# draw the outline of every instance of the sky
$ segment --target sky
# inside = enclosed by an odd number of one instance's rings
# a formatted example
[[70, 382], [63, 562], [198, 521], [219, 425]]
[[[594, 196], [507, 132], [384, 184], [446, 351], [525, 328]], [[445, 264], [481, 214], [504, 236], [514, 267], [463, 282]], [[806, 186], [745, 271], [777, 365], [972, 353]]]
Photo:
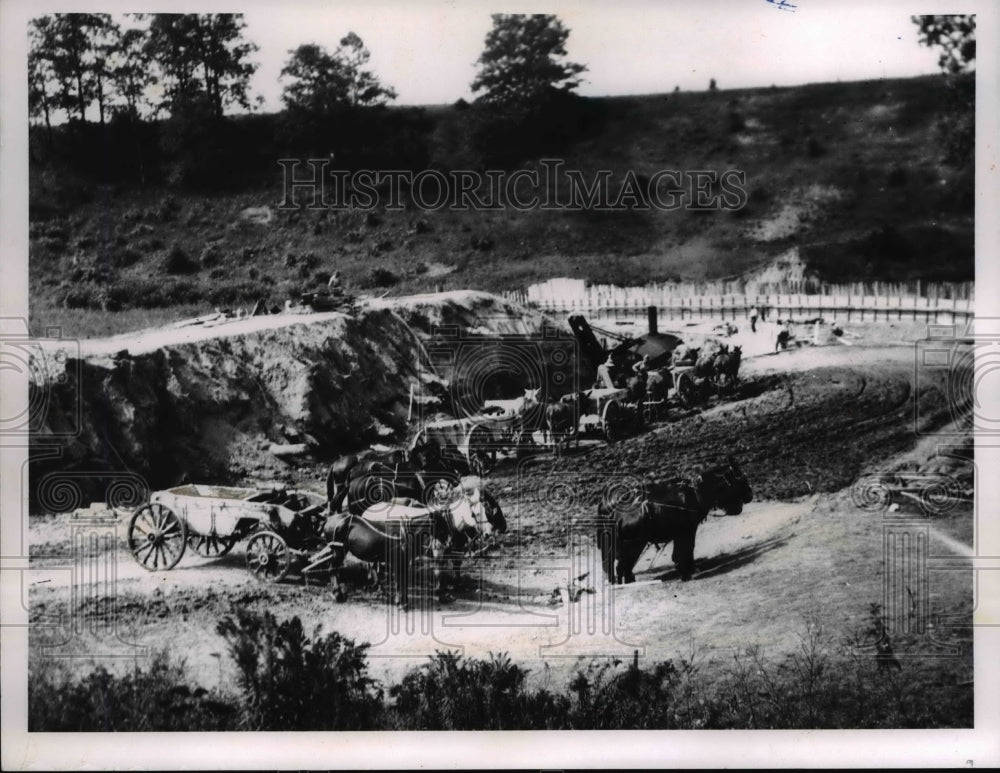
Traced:
[[276, 9], [249, 2], [243, 6], [249, 36], [260, 48], [253, 89], [264, 97], [266, 111], [281, 109], [279, 74], [290, 50], [303, 43], [317, 43], [332, 50], [348, 31], [357, 32], [373, 55], [369, 64], [379, 77], [398, 92], [397, 105], [441, 104], [474, 97], [469, 88], [494, 11], [555, 13], [571, 31], [567, 44], [568, 59], [589, 67], [578, 93], [591, 96], [669, 92], [678, 86], [683, 90], [705, 90], [713, 77], [721, 89], [912, 76], [939, 72], [936, 52], [918, 44], [916, 27], [910, 20], [913, 4], [785, 0], [796, 3], [794, 10], [783, 10], [771, 0], [680, 2], [629, 0], [612, 4], [589, 2], [509, 5], [504, 3], [377, 0], [370, 2], [289, 2]]

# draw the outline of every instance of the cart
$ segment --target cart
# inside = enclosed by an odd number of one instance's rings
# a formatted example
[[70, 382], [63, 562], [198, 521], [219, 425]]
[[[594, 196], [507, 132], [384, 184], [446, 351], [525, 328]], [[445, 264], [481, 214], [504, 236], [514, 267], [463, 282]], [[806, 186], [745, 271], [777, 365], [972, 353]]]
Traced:
[[500, 414], [484, 414], [459, 418], [446, 418], [423, 424], [412, 439], [411, 448], [429, 442], [438, 445], [445, 460], [455, 455], [474, 474], [484, 476], [496, 465], [498, 454], [515, 452], [531, 434], [524, 430], [523, 416], [504, 413]]
[[601, 435], [611, 443], [639, 429], [643, 423], [643, 415], [639, 404], [630, 401], [628, 388], [594, 388], [580, 393], [579, 417], [577, 429], [578, 434], [583, 436], [597, 434]]
[[225, 487], [189, 484], [152, 493], [149, 502], [135, 511], [130, 519], [127, 532], [128, 547], [136, 561], [148, 571], [170, 570], [177, 565], [189, 544], [198, 555], [211, 558], [226, 555], [241, 539], [246, 539], [246, 565], [257, 579], [276, 582], [286, 576], [294, 557], [306, 557], [325, 546], [322, 530], [327, 514], [327, 500], [318, 494], [298, 490]]

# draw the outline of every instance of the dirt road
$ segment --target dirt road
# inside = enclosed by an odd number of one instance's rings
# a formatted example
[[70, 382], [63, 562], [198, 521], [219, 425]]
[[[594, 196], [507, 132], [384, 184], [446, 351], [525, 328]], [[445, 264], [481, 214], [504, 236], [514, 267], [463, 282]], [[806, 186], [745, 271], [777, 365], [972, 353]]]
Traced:
[[[740, 392], [702, 413], [670, 417], [647, 432], [612, 445], [595, 443], [557, 459], [549, 455], [501, 465], [488, 480], [511, 525], [499, 549], [466, 566], [454, 602], [438, 607], [425, 580], [407, 613], [387, 606], [359, 571], [347, 571], [348, 601], [338, 604], [329, 585], [304, 586], [296, 577], [278, 585], [260, 585], [245, 571], [241, 546], [225, 557], [209, 561], [189, 555], [171, 572], [148, 573], [138, 567], [121, 545], [125, 526], [119, 526], [117, 547], [102, 566], [114, 575], [73, 573], [70, 522], [64, 515], [31, 521], [32, 571], [28, 591], [34, 644], [59, 641], [66, 634], [42, 624], [82, 613], [104, 615], [118, 639], [154, 648], [166, 647], [185, 660], [207, 687], [232, 678], [231, 666], [214, 626], [237, 607], [272, 611], [280, 617], [298, 615], [308, 624], [371, 643], [372, 672], [390, 682], [437, 649], [460, 649], [472, 657], [503, 650], [532, 669], [534, 677], [562, 690], [575, 669], [597, 656], [630, 656], [635, 649], [649, 662], [672, 658], [725, 659], [742, 647], [758, 643], [775, 655], [794, 650], [808, 621], [819, 621], [838, 637], [863, 626], [869, 604], [885, 599], [885, 532], [901, 515], [927, 525], [930, 520], [912, 508], [898, 513], [863, 511], [852, 501], [849, 486], [860, 475], [885, 467], [915, 448], [914, 413], [929, 428], [950, 421], [943, 383], [914, 389], [912, 353], [899, 347], [872, 349], [842, 347], [749, 359]], [[592, 512], [598, 491], [614, 477], [689, 475], [732, 453], [739, 458], [755, 489], [755, 499], [739, 517], [710, 516], [697, 533], [695, 578], [684, 584], [674, 572], [669, 550], [649, 549], [640, 560], [635, 585], [612, 587], [604, 582], [591, 533], [574, 525]], [[972, 612], [971, 573], [959, 572], [930, 569], [928, 609], [967, 624]], [[971, 545], [971, 509], [961, 507], [933, 520], [933, 529], [956, 545]], [[67, 646], [101, 654], [101, 638], [89, 623]], [[134, 650], [120, 642], [112, 648], [125, 659], [92, 658], [120, 666]], [[925, 647], [920, 637], [900, 638], [900, 646]], [[302, 470], [302, 477], [315, 480], [318, 470]]]

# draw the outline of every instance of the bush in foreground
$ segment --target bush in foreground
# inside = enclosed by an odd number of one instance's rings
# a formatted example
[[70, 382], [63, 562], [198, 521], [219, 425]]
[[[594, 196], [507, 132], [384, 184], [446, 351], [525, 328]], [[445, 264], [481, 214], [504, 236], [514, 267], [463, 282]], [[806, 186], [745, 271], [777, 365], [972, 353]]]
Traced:
[[100, 667], [75, 682], [60, 661], [34, 660], [29, 675], [29, 727], [32, 731], [85, 730], [378, 730], [641, 729], [762, 728], [784, 729], [972, 727], [973, 715], [971, 682], [962, 679], [963, 661], [895, 659], [877, 605], [872, 605], [868, 628], [838, 645], [815, 624], [807, 625], [794, 652], [772, 662], [756, 644], [735, 653], [730, 664], [716, 664], [710, 674], [686, 660], [661, 662], [649, 668], [599, 658], [578, 671], [564, 694], [529, 685], [529, 672], [500, 653], [483, 660], [440, 651], [386, 690], [367, 674], [367, 644], [358, 645], [336, 633], [307, 636], [298, 617], [279, 623], [272, 614], [240, 610], [217, 625], [237, 666], [238, 699], [192, 687], [183, 663], [172, 663], [161, 653], [147, 669], [116, 677]]
[[221, 730], [235, 729], [238, 707], [226, 697], [199, 687], [191, 687], [184, 663], [171, 663], [166, 653], [156, 654], [147, 669], [119, 675], [112, 674], [100, 666], [78, 681], [71, 681], [67, 667], [59, 660], [40, 658], [33, 661], [29, 670], [28, 730], [34, 732]]
[[390, 688], [390, 696], [395, 697], [394, 722], [397, 729], [418, 730], [475, 730], [552, 729], [564, 727], [569, 701], [563, 696], [552, 695], [547, 690], [528, 690], [524, 684], [529, 671], [511, 662], [507, 654], [491, 655], [488, 660], [467, 659], [450, 652], [437, 652], [426, 665], [408, 672], [401, 683]]
[[336, 632], [320, 637], [318, 627], [312, 639], [307, 636], [298, 617], [279, 623], [271, 613], [256, 614], [239, 609], [235, 618], [228, 617], [219, 623], [217, 631], [225, 640], [238, 669], [238, 683], [242, 699], [242, 727], [255, 730], [358, 730], [378, 727], [381, 723], [383, 693], [378, 683], [367, 675], [366, 644], [356, 645]]

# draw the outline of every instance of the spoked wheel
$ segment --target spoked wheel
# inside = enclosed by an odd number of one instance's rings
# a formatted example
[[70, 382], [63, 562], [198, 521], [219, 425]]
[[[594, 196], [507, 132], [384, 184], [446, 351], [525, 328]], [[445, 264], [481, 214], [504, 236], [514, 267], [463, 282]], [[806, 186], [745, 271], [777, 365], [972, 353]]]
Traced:
[[263, 582], [278, 582], [285, 577], [288, 572], [291, 561], [291, 554], [285, 540], [279, 535], [270, 531], [264, 531], [253, 535], [248, 542], [246, 552], [246, 563], [249, 570], [257, 579]]
[[150, 503], [137, 510], [130, 520], [128, 531], [128, 543], [130, 551], [138, 563], [149, 571], [169, 570], [173, 568], [184, 554], [187, 534], [186, 524], [170, 509], [159, 503]]
[[605, 436], [609, 442], [613, 442], [624, 437], [627, 420], [624, 410], [620, 404], [615, 400], [611, 400], [605, 406], [602, 413], [602, 425]]
[[691, 407], [697, 402], [698, 396], [698, 390], [691, 375], [685, 373], [678, 376], [676, 383], [676, 390], [681, 402], [684, 407]]
[[202, 557], [213, 558], [223, 556], [230, 552], [238, 540], [233, 536], [225, 537], [221, 536], [215, 533], [209, 535], [189, 534], [187, 539], [188, 543], [195, 552]]

